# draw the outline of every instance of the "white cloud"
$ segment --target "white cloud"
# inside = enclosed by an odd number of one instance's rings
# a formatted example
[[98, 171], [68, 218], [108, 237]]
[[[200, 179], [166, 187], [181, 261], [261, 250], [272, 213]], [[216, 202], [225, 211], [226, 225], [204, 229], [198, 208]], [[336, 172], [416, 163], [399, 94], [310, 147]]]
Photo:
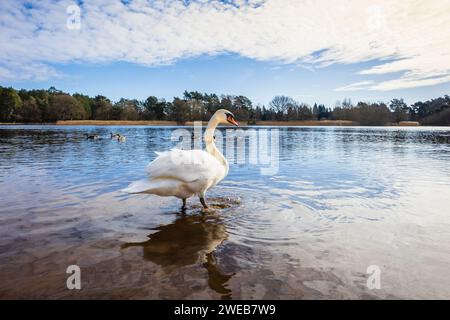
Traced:
[[350, 91], [367, 90], [374, 85], [374, 82], [369, 80], [365, 81], [363, 81], [355, 83], [341, 87], [335, 89], [335, 91]]
[[[211, 55], [227, 52], [233, 52], [249, 58], [322, 67], [338, 63], [348, 64], [374, 60], [380, 61], [378, 66], [359, 72], [366, 80], [341, 87], [336, 90], [389, 90], [437, 84], [450, 81], [450, 0], [444, 0], [382, 0], [378, 1], [360, 0], [313, 1], [271, 0], [239, 0], [229, 4], [213, 0], [182, 1], [144, 0], [131, 0], [124, 4], [118, 0], [85, 1], [81, 8], [81, 30], [70, 30], [67, 26], [67, 8], [73, 1], [37, 1], [27, 8], [24, 1], [3, 0], [0, 15], [0, 79], [6, 80], [31, 79], [39, 80], [60, 75], [52, 65], [77, 62], [97, 63], [119, 61], [126, 61], [149, 66], [172, 63], [182, 58], [206, 54]], [[391, 80], [376, 80], [382, 74], [390, 75]]]

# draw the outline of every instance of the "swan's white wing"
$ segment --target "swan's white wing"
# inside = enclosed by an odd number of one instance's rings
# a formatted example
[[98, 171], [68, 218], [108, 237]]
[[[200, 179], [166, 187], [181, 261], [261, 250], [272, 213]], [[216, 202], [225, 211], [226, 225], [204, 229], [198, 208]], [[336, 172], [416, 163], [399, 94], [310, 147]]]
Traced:
[[172, 149], [174, 150], [157, 153], [158, 157], [147, 166], [146, 170], [149, 175], [150, 179], [159, 179], [163, 178], [168, 179], [175, 179], [184, 182], [192, 182], [201, 179], [208, 179], [217, 176], [223, 169], [223, 167], [218, 160], [208, 153], [202, 150], [184, 150]]
[[177, 195], [177, 190], [184, 183], [173, 179], [158, 179], [154, 180], [148, 179], [144, 179], [142, 180], [136, 181], [132, 183], [126, 188], [121, 191], [128, 193], [144, 193], [155, 194], [163, 196], [170, 195]]

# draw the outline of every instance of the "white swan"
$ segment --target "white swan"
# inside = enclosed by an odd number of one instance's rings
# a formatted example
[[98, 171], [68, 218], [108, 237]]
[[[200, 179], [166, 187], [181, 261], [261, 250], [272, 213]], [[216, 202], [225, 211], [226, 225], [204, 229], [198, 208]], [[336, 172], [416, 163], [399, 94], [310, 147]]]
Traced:
[[208, 189], [214, 186], [224, 178], [227, 174], [229, 169], [228, 162], [215, 145], [214, 140], [214, 131], [219, 124], [229, 124], [238, 125], [232, 113], [224, 109], [220, 109], [211, 117], [204, 135], [205, 139], [206, 151], [200, 150], [182, 150], [174, 149], [164, 152], [156, 152], [158, 157], [147, 166], [148, 179], [138, 181], [131, 184], [124, 191], [130, 193], [144, 193], [153, 194], [161, 196], [174, 196], [183, 200], [182, 210], [186, 208], [186, 199], [195, 195], [199, 195], [200, 201], [204, 208], [208, 208], [205, 199], [205, 194]]

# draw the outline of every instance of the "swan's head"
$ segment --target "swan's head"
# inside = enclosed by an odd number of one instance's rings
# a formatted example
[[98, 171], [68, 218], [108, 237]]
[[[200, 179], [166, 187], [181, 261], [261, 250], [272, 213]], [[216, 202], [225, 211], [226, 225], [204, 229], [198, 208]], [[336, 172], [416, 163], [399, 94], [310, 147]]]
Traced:
[[235, 119], [234, 114], [229, 111], [225, 109], [220, 109], [215, 112], [214, 117], [218, 119], [219, 123], [224, 124], [231, 124], [237, 126], [238, 126], [238, 122]]

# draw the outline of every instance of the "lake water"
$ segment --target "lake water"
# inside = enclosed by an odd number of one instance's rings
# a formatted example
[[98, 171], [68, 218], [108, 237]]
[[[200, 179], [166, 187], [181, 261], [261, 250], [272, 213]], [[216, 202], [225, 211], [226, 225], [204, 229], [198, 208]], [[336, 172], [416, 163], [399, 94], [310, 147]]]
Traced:
[[[231, 163], [229, 175], [206, 195], [212, 210], [202, 212], [198, 198], [189, 199], [186, 214], [180, 213], [181, 200], [174, 198], [162, 198], [151, 195], [128, 195], [119, 191], [131, 182], [145, 177], [145, 167], [155, 156], [154, 151], [168, 150], [177, 144], [170, 139], [176, 127], [0, 126], [0, 298], [67, 298], [196, 299], [201, 298], [234, 299], [450, 298], [450, 128], [285, 127], [265, 129], [278, 130], [277, 171], [263, 176], [260, 163]], [[80, 267], [82, 290], [68, 290], [66, 268], [74, 263]], [[122, 144], [108, 138], [111, 131], [123, 133], [128, 139]], [[84, 133], [101, 135], [101, 140], [86, 140]], [[370, 276], [369, 284], [380, 284], [379, 289], [366, 286]]]

